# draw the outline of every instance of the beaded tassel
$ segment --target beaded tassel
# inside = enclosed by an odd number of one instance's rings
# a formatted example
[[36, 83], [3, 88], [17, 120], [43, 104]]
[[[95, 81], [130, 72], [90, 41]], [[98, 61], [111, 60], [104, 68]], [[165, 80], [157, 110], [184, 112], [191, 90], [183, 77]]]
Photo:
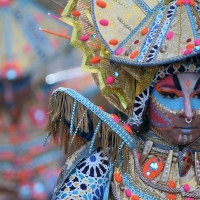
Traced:
[[75, 111], [77, 102], [78, 101], [74, 100], [74, 104], [73, 105], [71, 117], [70, 126], [70, 137], [72, 135], [73, 131], [73, 126], [75, 115]]
[[76, 128], [70, 139], [69, 144], [69, 145], [73, 145], [72, 144], [77, 133], [82, 122], [84, 117], [86, 114], [88, 110], [89, 109], [85, 110], [84, 114], [83, 115]]
[[95, 140], [97, 134], [101, 124], [101, 120], [99, 120], [96, 127], [91, 141], [89, 149], [89, 153], [92, 153], [93, 148]]
[[122, 167], [124, 160], [122, 150], [123, 147], [125, 142], [123, 140], [120, 145], [118, 150], [119, 154], [120, 161], [119, 168], [123, 168]]
[[48, 132], [44, 140], [43, 145], [44, 147], [46, 145], [47, 141], [50, 136], [50, 132], [49, 134]]

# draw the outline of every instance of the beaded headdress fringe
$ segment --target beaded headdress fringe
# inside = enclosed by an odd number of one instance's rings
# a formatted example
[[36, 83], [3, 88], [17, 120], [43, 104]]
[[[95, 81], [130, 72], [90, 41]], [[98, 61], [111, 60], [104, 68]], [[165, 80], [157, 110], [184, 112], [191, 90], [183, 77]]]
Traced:
[[[88, 110], [85, 106], [78, 102], [76, 102], [76, 106], [74, 107], [75, 99], [69, 95], [62, 91], [58, 91], [51, 96], [49, 104], [49, 111], [48, 122], [45, 130], [53, 139], [56, 144], [60, 146], [64, 153], [68, 156], [70, 155], [87, 143], [93, 146], [92, 149], [97, 149], [95, 148], [101, 147], [105, 156], [109, 156], [108, 157], [112, 164], [114, 161], [116, 166], [119, 164], [123, 157], [123, 169], [127, 169], [128, 157], [128, 146], [122, 141], [121, 137], [114, 133], [109, 126], [98, 118], [92, 111]], [[94, 131], [92, 141], [87, 141], [76, 133], [79, 131], [87, 133], [89, 132], [89, 128], [88, 117], [91, 118], [94, 129], [98, 126], [100, 127], [96, 135]], [[73, 126], [73, 131], [74, 132], [70, 133], [70, 127]], [[91, 144], [94, 137], [94, 145]], [[70, 126], [66, 123], [66, 122], [70, 122]], [[121, 144], [122, 148], [118, 149]], [[73, 108], [75, 111], [73, 113]], [[71, 121], [73, 124], [71, 126]], [[74, 116], [71, 114], [74, 113]], [[100, 121], [100, 124], [97, 123]], [[72, 122], [72, 118], [74, 119]]]

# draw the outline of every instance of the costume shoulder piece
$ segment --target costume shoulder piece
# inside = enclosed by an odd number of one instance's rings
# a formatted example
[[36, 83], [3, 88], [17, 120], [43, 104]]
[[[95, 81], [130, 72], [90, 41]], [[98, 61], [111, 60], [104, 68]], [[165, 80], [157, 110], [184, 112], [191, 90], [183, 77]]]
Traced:
[[[91, 73], [102, 94], [119, 110], [125, 113], [129, 119], [129, 124], [124, 123], [116, 116], [108, 114], [71, 89], [60, 88], [53, 93], [50, 102], [49, 122], [46, 129], [52, 137], [60, 143], [66, 153], [70, 153], [86, 144], [83, 157], [79, 156], [63, 178], [55, 195], [61, 195], [61, 199], [72, 193], [74, 187], [79, 190], [74, 181], [80, 174], [80, 169], [89, 161], [88, 167], [100, 164], [96, 162], [96, 153], [102, 156], [107, 156], [109, 162], [106, 166], [106, 173], [113, 170], [112, 177], [106, 177], [106, 183], [111, 186], [115, 199], [148, 199], [152, 200], [163, 199], [192, 200], [200, 198], [200, 174], [199, 137], [198, 132], [194, 133], [195, 138], [190, 137], [188, 128], [192, 130], [199, 125], [191, 126], [190, 122], [196, 121], [190, 117], [199, 115], [199, 95], [193, 91], [199, 89], [200, 79], [198, 75], [200, 71], [199, 59], [200, 47], [200, 37], [199, 33], [200, 23], [200, 2], [192, 0], [69, 0], [62, 14], [61, 20], [73, 26], [73, 33], [70, 41], [72, 45], [84, 51], [82, 66], [83, 70]], [[180, 132], [172, 131], [176, 124], [176, 120], [181, 123]], [[190, 88], [193, 93], [184, 95], [185, 87]], [[149, 119], [144, 118], [148, 115], [145, 109], [149, 105]], [[74, 184], [70, 189], [70, 193], [65, 185]], [[187, 118], [185, 108], [190, 111]], [[163, 91], [158, 91], [163, 83]], [[170, 91], [177, 89], [176, 94]], [[78, 197], [84, 196], [80, 192]], [[140, 128], [147, 126], [146, 130]], [[87, 169], [83, 172], [88, 174]], [[178, 116], [182, 116], [179, 121]], [[95, 153], [97, 149], [101, 151]], [[195, 77], [196, 82], [192, 81]], [[191, 105], [187, 102], [191, 101]]]
[[[46, 130], [49, 133], [48, 136], [53, 136], [54, 140], [61, 145], [65, 153], [70, 154], [85, 144], [90, 141], [89, 154], [93, 152], [93, 150], [99, 146], [104, 150], [104, 154], [108, 154], [108, 150], [110, 145], [116, 147], [121, 145], [120, 151], [124, 145], [126, 148], [135, 149], [136, 145], [135, 140], [131, 137], [132, 131], [130, 125], [120, 122], [119, 118], [114, 115], [110, 115], [95, 105], [87, 99], [75, 91], [71, 89], [62, 88], [58, 88], [52, 95], [50, 99], [50, 109], [49, 118]], [[118, 156], [118, 152], [114, 152], [114, 150], [109, 152], [111, 160], [114, 161]]]

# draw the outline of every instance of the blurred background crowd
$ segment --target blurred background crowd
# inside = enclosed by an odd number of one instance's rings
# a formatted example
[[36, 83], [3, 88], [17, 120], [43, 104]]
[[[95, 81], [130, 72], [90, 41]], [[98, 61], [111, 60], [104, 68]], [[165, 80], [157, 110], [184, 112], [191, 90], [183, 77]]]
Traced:
[[59, 17], [63, 9], [61, 5], [65, 6], [67, 0], [57, 0], [60, 6], [49, 0], [0, 0], [0, 28], [1, 32], [0, 39], [0, 200], [48, 200], [50, 199], [62, 166], [66, 158], [56, 146], [50, 140], [44, 148], [43, 143], [45, 137], [44, 128], [47, 120], [48, 106], [48, 100], [51, 95], [52, 91], [59, 87], [67, 87], [72, 88], [84, 95], [97, 105], [104, 107], [106, 111], [112, 113], [114, 110], [100, 94], [89, 73], [81, 72], [80, 68], [82, 57], [82, 52], [70, 46], [69, 40], [45, 33], [39, 30], [40, 27], [63, 35], [71, 35], [71, 27], [49, 16], [48, 13]]

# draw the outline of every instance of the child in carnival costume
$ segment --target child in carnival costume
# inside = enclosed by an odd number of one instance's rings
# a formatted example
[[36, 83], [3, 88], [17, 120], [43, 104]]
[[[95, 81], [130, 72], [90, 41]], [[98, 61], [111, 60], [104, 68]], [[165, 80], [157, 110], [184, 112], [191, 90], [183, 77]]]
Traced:
[[159, 200], [163, 199], [192, 200], [200, 199], [200, 80], [200, 2], [192, 0], [96, 0], [69, 0], [62, 14], [61, 20], [73, 26], [73, 32], [71, 40], [71, 45], [83, 50], [84, 54], [82, 69], [91, 73], [102, 94], [120, 111], [128, 117], [128, 122], [123, 122], [118, 116], [107, 113], [73, 90], [64, 88], [59, 88], [53, 92], [50, 102], [49, 120], [46, 130], [69, 156], [63, 167], [53, 196], [52, 200], [71, 199], [97, 200], [104, 199]]

